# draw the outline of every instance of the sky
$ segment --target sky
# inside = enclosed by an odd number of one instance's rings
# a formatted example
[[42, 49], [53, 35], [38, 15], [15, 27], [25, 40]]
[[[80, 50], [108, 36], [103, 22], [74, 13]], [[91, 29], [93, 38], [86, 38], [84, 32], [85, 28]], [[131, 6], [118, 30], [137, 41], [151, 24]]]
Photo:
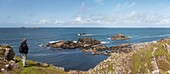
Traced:
[[0, 0], [0, 27], [170, 27], [170, 0]]

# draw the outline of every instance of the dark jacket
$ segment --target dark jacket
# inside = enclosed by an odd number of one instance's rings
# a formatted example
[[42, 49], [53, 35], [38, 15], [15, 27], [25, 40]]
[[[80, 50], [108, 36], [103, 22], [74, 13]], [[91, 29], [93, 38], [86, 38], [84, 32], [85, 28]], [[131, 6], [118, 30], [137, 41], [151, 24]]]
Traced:
[[29, 49], [27, 45], [27, 43], [22, 42], [19, 48], [19, 52], [23, 54], [27, 54]]

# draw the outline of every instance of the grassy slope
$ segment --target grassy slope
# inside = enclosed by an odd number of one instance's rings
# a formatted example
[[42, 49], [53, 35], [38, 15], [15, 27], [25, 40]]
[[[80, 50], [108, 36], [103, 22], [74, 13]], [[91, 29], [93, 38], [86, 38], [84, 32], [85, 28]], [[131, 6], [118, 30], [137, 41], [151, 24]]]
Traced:
[[[148, 67], [149, 71], [152, 71], [151, 59], [154, 57], [150, 54], [154, 51], [152, 49], [156, 47], [157, 49], [154, 54], [157, 60], [158, 67], [160, 70], [161, 68], [161, 73], [163, 73], [169, 70], [170, 70], [170, 63], [169, 65], [170, 61], [170, 54], [168, 54], [168, 52], [164, 49], [163, 44], [169, 44], [170, 46], [170, 40], [164, 40], [162, 41], [161, 41], [155, 44], [151, 43], [150, 45], [145, 48], [143, 48], [139, 50], [138, 49], [136, 54], [135, 52], [131, 58], [132, 61], [133, 59], [133, 67], [131, 67], [132, 71], [132, 73], [137, 73], [137, 69], [141, 66], [140, 72], [142, 73], [146, 73], [146, 68], [145, 64], [147, 63], [148, 64], [147, 69]], [[162, 57], [160, 56], [166, 56], [166, 60], [159, 60], [158, 61], [158, 57]], [[169, 63], [166, 62], [166, 61], [167, 60]], [[140, 56], [141, 54], [142, 56], [142, 57]]]
[[[140, 50], [135, 50], [129, 53], [124, 55], [125, 54], [120, 53], [116, 53], [112, 55], [106, 60], [104, 61], [106, 62], [102, 62], [97, 65], [98, 67], [99, 68], [95, 68], [89, 71], [90, 72], [94, 74], [107, 73], [112, 72], [110, 73], [115, 73], [117, 67], [118, 68], [119, 68], [121, 73], [125, 74], [129, 72], [130, 69], [130, 74], [138, 74], [136, 73], [144, 74], [146, 73], [147, 74], [152, 72], [153, 70], [153, 64], [152, 66], [151, 62], [153, 58], [152, 54], [151, 53], [153, 52], [153, 48], [157, 48], [157, 49], [154, 54], [154, 55], [156, 59], [157, 64], [161, 74], [166, 74], [169, 69], [170, 71], [170, 54], [168, 54], [168, 52], [164, 49], [163, 44], [169, 44], [170, 46], [170, 39], [168, 40], [159, 41], [158, 43], [150, 43], [147, 47], [139, 49]], [[158, 57], [161, 57], [164, 56], [166, 57], [162, 60], [158, 60]], [[108, 65], [108, 67], [104, 68], [104, 66], [105, 66]], [[112, 59], [111, 60], [111, 61], [108, 60]], [[127, 61], [124, 60], [126, 59]], [[124, 61], [126, 62], [121, 62]], [[127, 65], [124, 65], [125, 64]]]
[[[68, 74], [68, 73], [57, 69], [55, 66], [51, 65], [48, 67], [41, 67], [36, 64], [36, 62], [29, 60], [26, 61], [26, 66], [28, 66], [24, 68], [22, 65], [21, 58], [20, 58], [16, 56], [15, 55], [15, 60], [18, 62], [15, 62], [19, 65], [19, 69], [14, 69], [9, 71], [9, 74]], [[1, 59], [0, 61], [0, 67], [4, 65], [6, 62], [3, 62]], [[7, 48], [8, 46], [9, 45], [5, 45], [1, 46], [1, 48]], [[2, 74], [2, 72], [0, 72], [0, 74]]]
[[10, 71], [10, 74], [68, 74], [66, 72], [59, 70], [54, 66], [50, 65], [49, 67], [43, 67], [37, 66], [35, 62], [30, 60], [27, 60], [26, 63], [26, 67], [24, 67], [26, 68], [22, 67], [22, 63], [20, 58], [19, 57], [15, 57], [16, 61], [18, 61], [17, 64], [18, 64], [20, 68], [19, 69], [15, 69]]

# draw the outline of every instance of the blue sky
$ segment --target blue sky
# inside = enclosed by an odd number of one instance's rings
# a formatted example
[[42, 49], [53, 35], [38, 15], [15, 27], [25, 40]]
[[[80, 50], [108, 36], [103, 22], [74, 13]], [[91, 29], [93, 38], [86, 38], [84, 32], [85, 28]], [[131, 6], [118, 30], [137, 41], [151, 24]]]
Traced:
[[22, 26], [29, 27], [170, 27], [170, 0], [0, 0], [0, 27], [24, 27]]

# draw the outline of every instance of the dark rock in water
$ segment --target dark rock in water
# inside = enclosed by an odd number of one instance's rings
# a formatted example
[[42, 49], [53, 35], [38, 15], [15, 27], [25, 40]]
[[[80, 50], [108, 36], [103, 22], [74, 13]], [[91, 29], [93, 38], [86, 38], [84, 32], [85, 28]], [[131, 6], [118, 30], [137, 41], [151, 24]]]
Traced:
[[131, 51], [132, 51], [131, 46], [132, 45], [126, 44], [122, 44], [119, 46], [113, 46], [108, 48], [108, 50], [111, 50], [112, 52], [121, 53], [122, 52], [127, 53]]
[[61, 48], [65, 42], [63, 41], [58, 41], [60, 42], [50, 43], [46, 46], [48, 46], [56, 48]]
[[107, 47], [103, 45], [93, 45], [92, 48], [94, 50], [100, 51], [107, 50]]
[[80, 33], [80, 34], [77, 35], [79, 36], [86, 36], [88, 34], [84, 33]]
[[107, 50], [107, 47], [103, 45], [94, 45], [89, 48], [85, 48], [81, 51], [86, 52], [91, 52], [102, 51]]
[[105, 47], [107, 46], [101, 45], [94, 45], [89, 48], [85, 48], [81, 51], [86, 52], [92, 52], [92, 54], [97, 55], [102, 54], [106, 55], [110, 55], [112, 53], [123, 53], [121, 52], [126, 53], [127, 53], [131, 51], [132, 51], [131, 45], [127, 44], [122, 44], [118, 46]]
[[113, 40], [122, 40], [129, 39], [129, 37], [121, 34], [116, 34], [110, 38]]
[[60, 42], [50, 43], [46, 46], [57, 48], [69, 49], [73, 49], [77, 48], [77, 44], [72, 41], [58, 41]]
[[77, 48], [76, 42], [75, 44], [73, 41], [66, 41], [62, 46], [61, 48], [66, 49], [73, 49]]
[[88, 47], [93, 45], [97, 45], [101, 43], [101, 42], [95, 39], [89, 38], [79, 38], [77, 42], [78, 46], [81, 47]]
[[70, 49], [81, 48], [85, 48], [93, 46], [91, 45], [96, 45], [100, 44], [100, 41], [90, 38], [81, 38], [79, 39], [78, 39], [77, 43], [76, 43], [72, 41], [61, 41], [53, 43], [51, 43], [47, 44], [48, 47], [61, 48], [66, 49]]
[[[122, 44], [118, 46], [115, 46], [107, 47], [103, 45], [100, 45], [101, 42], [95, 39], [89, 38], [79, 38], [77, 42], [76, 43], [72, 41], [61, 41], [53, 43], [50, 43], [46, 46], [57, 48], [68, 49], [72, 49], [81, 48], [83, 49], [82, 52], [92, 52], [92, 54], [99, 54], [110, 55], [112, 53], [119, 53], [124, 52], [122, 53], [127, 53], [131, 51], [132, 51], [131, 46], [132, 45], [126, 44]], [[121, 36], [123, 35], [118, 35]]]

